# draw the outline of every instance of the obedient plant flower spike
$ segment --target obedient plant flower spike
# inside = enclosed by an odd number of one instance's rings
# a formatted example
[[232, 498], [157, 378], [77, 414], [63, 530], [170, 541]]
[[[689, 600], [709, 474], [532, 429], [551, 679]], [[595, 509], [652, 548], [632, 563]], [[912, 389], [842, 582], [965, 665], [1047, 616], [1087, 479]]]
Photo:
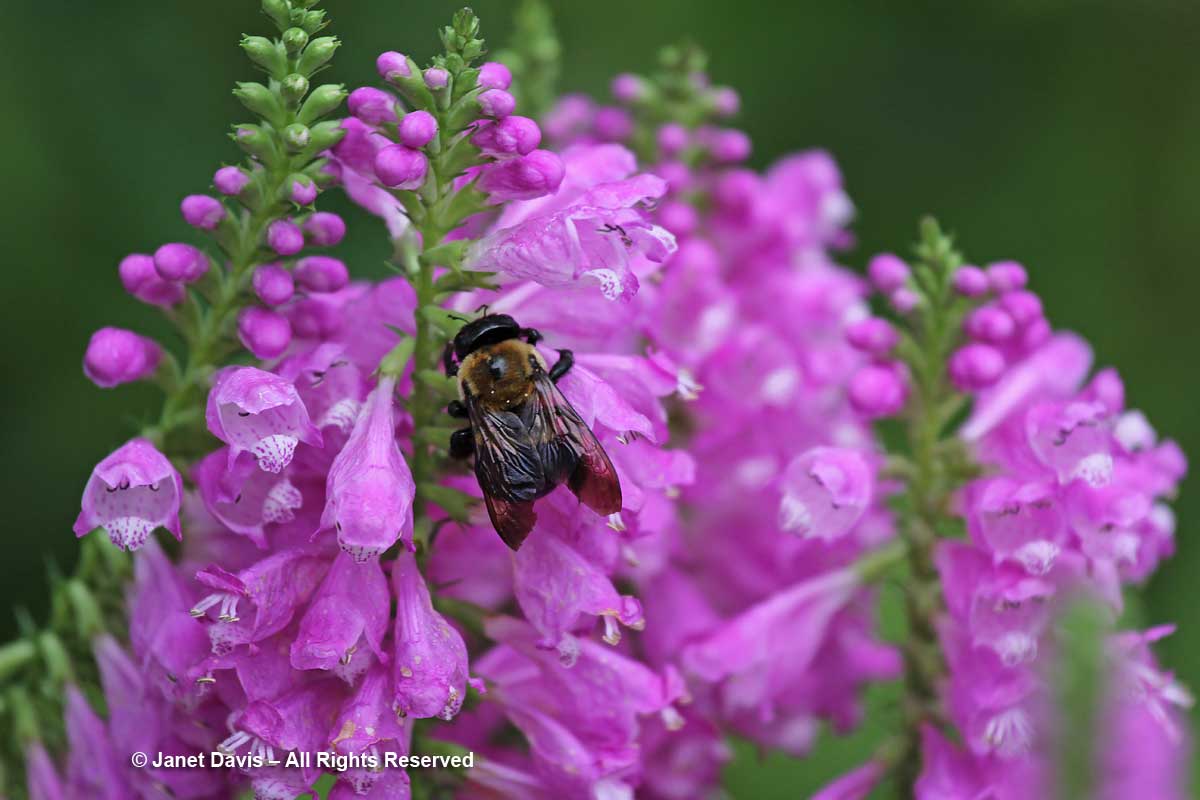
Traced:
[[[184, 219], [201, 230], [210, 232], [223, 257], [214, 260], [188, 245], [166, 245], [155, 255], [155, 268], [166, 280], [187, 282], [204, 276], [205, 305], [192, 304], [180, 318], [189, 347], [185, 367], [166, 398], [158, 422], [143, 433], [161, 446], [178, 427], [198, 425], [197, 407], [203, 403], [203, 391], [216, 362], [238, 339], [260, 357], [281, 353], [291, 337], [284, 320], [255, 309], [238, 313], [259, 292], [268, 305], [285, 301], [284, 280], [250, 286], [256, 267], [273, 261], [272, 252], [290, 255], [302, 250], [309, 225], [302, 217], [293, 217], [297, 206], [306, 207], [314, 201], [318, 188], [328, 182], [320, 155], [344, 135], [338, 122], [320, 120], [338, 107], [346, 95], [341, 86], [330, 84], [310, 88], [310, 79], [327, 64], [339, 44], [335, 37], [315, 35], [327, 24], [324, 11], [312, 8], [313, 3], [285, 0], [263, 0], [263, 11], [279, 30], [279, 37], [245, 36], [240, 45], [251, 61], [268, 75], [268, 83], [240, 82], [233, 94], [262, 121], [238, 125], [232, 137], [251, 157], [246, 167], [226, 166], [217, 171], [212, 181], [225, 200], [203, 195], [190, 196], [183, 202]], [[311, 232], [311, 242], [323, 246], [337, 241]]]

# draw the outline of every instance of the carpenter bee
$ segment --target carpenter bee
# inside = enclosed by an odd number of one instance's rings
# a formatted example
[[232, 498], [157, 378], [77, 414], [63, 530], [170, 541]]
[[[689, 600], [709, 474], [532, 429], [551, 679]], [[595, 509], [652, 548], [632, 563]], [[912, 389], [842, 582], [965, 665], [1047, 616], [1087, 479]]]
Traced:
[[475, 470], [494, 528], [510, 548], [517, 551], [538, 519], [532, 505], [564, 482], [580, 500], [602, 516], [620, 512], [622, 500], [619, 478], [603, 447], [554, 384], [574, 366], [570, 350], [560, 350], [557, 362], [550, 368], [535, 346], [542, 337], [536, 329], [520, 327], [509, 314], [486, 314], [466, 324], [446, 347], [443, 359], [446, 374], [458, 378], [459, 399], [446, 408], [451, 416], [470, 420], [470, 426], [456, 431], [450, 437], [450, 455], [460, 459], [475, 454]]

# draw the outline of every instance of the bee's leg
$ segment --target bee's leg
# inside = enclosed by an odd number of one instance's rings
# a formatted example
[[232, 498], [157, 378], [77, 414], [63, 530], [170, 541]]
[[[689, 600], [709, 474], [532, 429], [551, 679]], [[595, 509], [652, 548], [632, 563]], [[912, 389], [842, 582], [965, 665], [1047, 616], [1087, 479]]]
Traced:
[[447, 414], [453, 418], [464, 419], [469, 418], [469, 413], [467, 408], [463, 402], [459, 400], [453, 400], [447, 405], [446, 410]]
[[549, 371], [549, 376], [553, 382], [557, 383], [560, 378], [567, 374], [574, 364], [574, 359], [573, 352], [568, 349], [558, 349], [559, 359]]
[[520, 331], [520, 335], [525, 338], [528, 344], [535, 346], [545, 337], [535, 328], [522, 328]]
[[454, 458], [459, 459], [465, 459], [474, 453], [474, 439], [471, 428], [467, 427], [456, 431], [451, 434], [449, 442], [449, 455]]
[[445, 372], [448, 376], [453, 376], [457, 375], [458, 367], [453, 358], [454, 352], [453, 341], [448, 341], [444, 349], [442, 359]]

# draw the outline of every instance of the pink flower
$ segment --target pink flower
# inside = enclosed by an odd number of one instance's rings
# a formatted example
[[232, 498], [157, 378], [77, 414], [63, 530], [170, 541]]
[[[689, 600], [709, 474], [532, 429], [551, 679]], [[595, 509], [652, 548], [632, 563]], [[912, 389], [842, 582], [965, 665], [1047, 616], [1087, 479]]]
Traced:
[[398, 602], [394, 634], [395, 650], [393, 658], [394, 706], [399, 714], [422, 718], [436, 717], [448, 721], [457, 714], [464, 700], [468, 676], [467, 651], [461, 636], [432, 606], [428, 589], [410, 553], [402, 551], [392, 567], [393, 588]]
[[818, 447], [804, 453], [789, 464], [783, 478], [783, 497], [780, 509], [780, 528], [804, 537], [815, 537], [830, 541], [844, 535], [862, 516], [871, 502], [874, 488], [874, 471], [861, 452], [846, 449]]
[[514, 279], [529, 279], [548, 286], [564, 286], [574, 284], [595, 285], [610, 299], [633, 297], [638, 285], [631, 264], [634, 257], [640, 255], [659, 263], [675, 250], [675, 238], [665, 230], [648, 222], [639, 207], [658, 199], [666, 192], [665, 184], [654, 176], [640, 175], [630, 179], [595, 185], [564, 207], [541, 216], [536, 216], [490, 234], [472, 246], [466, 260], [467, 268], [496, 270]]
[[372, 560], [399, 540], [411, 547], [413, 524], [412, 504], [415, 493], [413, 478], [396, 442], [393, 418], [393, 398], [396, 382], [394, 377], [383, 376], [368, 398], [359, 415], [349, 439], [330, 467], [326, 487], [326, 503], [320, 526], [321, 530], [335, 529], [339, 546], [358, 561]]
[[181, 477], [167, 458], [145, 439], [132, 439], [109, 455], [95, 467], [84, 491], [81, 511], [72, 527], [76, 536], [81, 537], [97, 527], [103, 527], [114, 544], [123, 549], [137, 550], [155, 528], [166, 527], [177, 539], [181, 538], [179, 512], [183, 490]]
[[347, 554], [338, 554], [301, 620], [299, 630], [290, 647], [290, 662], [293, 668], [301, 670], [317, 669], [333, 671], [352, 683], [370, 663], [368, 652], [358, 653], [359, 648], [368, 648], [378, 661], [386, 662], [387, 658], [381, 648], [390, 616], [391, 600], [386, 579], [377, 559], [360, 564]]
[[228, 468], [232, 470], [238, 455], [243, 452], [253, 453], [261, 470], [278, 474], [290, 463], [298, 443], [303, 442], [315, 447], [322, 447], [321, 433], [310, 421], [307, 410], [292, 383], [276, 375], [251, 367], [230, 367], [219, 373], [208, 396], [206, 420], [209, 431], [229, 446]]

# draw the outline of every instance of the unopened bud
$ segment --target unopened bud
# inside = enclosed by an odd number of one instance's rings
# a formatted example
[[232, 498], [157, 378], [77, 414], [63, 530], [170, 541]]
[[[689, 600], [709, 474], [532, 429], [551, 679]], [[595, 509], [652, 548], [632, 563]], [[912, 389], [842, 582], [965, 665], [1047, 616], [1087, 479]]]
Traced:
[[292, 330], [287, 318], [277, 312], [252, 306], [242, 310], [238, 318], [238, 336], [243, 345], [258, 359], [271, 359], [282, 355], [292, 340]]
[[293, 73], [286, 76], [281, 83], [280, 91], [283, 98], [288, 104], [293, 106], [301, 101], [307, 92], [309, 87], [309, 82], [304, 76], [298, 73]]
[[275, 124], [281, 120], [283, 111], [275, 94], [262, 84], [251, 82], [239, 82], [233, 92], [235, 96], [248, 110]]
[[288, 197], [291, 202], [301, 206], [307, 206], [314, 202], [318, 192], [316, 184], [309, 176], [296, 174], [289, 177], [288, 182]]
[[158, 248], [154, 255], [154, 265], [158, 274], [163, 280], [189, 283], [199, 279], [209, 270], [209, 259], [203, 252], [193, 246], [182, 243], [169, 243]]
[[235, 140], [244, 151], [262, 161], [266, 161], [275, 153], [275, 146], [270, 136], [257, 125], [247, 124], [237, 125], [234, 136]]
[[294, 123], [285, 128], [284, 133], [284, 139], [290, 149], [298, 151], [308, 146], [311, 138], [311, 134], [310, 130], [307, 126], [300, 123]]
[[376, 63], [377, 70], [380, 76], [386, 80], [393, 74], [403, 78], [411, 77], [412, 73], [407, 57], [400, 53], [393, 51], [386, 51], [378, 56]]
[[302, 28], [293, 27], [284, 31], [281, 38], [284, 45], [288, 53], [293, 55], [299, 52], [308, 42], [309, 36]]
[[336, 145], [345, 135], [345, 130], [339, 120], [329, 120], [312, 125], [311, 132], [310, 148], [317, 152], [322, 152]]
[[305, 75], [311, 75], [318, 69], [330, 60], [340, 45], [340, 41], [336, 37], [327, 36], [313, 39], [304, 50], [297, 63], [297, 71]]
[[346, 93], [342, 85], [336, 84], [324, 84], [314, 89], [301, 107], [297, 115], [298, 121], [310, 125], [322, 117], [337, 109], [346, 97]]
[[287, 60], [286, 53], [274, 42], [266, 37], [256, 36], [245, 36], [240, 43], [242, 48], [252, 62], [262, 67], [273, 76], [279, 76], [287, 71]]

